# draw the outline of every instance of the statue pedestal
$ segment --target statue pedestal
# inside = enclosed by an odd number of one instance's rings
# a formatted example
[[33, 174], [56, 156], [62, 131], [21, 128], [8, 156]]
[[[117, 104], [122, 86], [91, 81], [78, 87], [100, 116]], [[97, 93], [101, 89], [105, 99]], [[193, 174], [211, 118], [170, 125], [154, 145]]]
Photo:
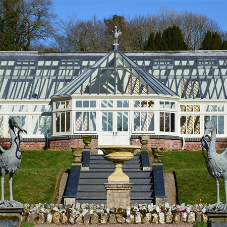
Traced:
[[122, 206], [124, 208], [126, 208], [128, 206], [130, 206], [130, 192], [133, 185], [132, 183], [122, 182], [117, 182], [117, 181], [113, 183], [104, 183], [107, 193], [107, 208], [110, 208]]
[[24, 208], [0, 208], [0, 227], [21, 227], [22, 225], [21, 220], [23, 209]]

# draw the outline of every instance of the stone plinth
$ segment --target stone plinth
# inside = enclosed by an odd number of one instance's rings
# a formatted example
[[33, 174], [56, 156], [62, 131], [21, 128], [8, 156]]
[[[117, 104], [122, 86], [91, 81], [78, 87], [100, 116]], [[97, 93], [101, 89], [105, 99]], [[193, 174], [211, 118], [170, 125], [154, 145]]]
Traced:
[[207, 226], [210, 227], [227, 227], [227, 212], [219, 212], [213, 211], [215, 212], [209, 212], [208, 210], [207, 215], [208, 220], [207, 222]]
[[116, 182], [114, 183], [104, 183], [104, 185], [107, 191], [107, 208], [110, 208], [122, 206], [124, 208], [126, 208], [128, 206], [130, 206], [130, 191], [133, 185], [132, 183], [122, 182]]
[[21, 221], [22, 217], [23, 208], [0, 208], [0, 227], [21, 227], [22, 225]]

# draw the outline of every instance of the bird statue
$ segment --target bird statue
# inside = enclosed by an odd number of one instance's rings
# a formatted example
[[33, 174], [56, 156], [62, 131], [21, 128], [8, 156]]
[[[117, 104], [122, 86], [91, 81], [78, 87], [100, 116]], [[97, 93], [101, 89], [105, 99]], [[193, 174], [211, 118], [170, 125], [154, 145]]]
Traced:
[[[219, 178], [223, 178], [224, 180], [226, 203], [227, 205], [227, 149], [225, 149], [225, 151], [221, 153], [220, 154], [216, 152], [215, 148], [216, 138], [216, 126], [214, 122], [213, 121], [209, 121], [205, 123], [205, 129], [204, 134], [201, 140], [202, 146], [203, 154], [206, 159], [206, 163], [207, 169], [211, 176], [215, 179], [217, 188], [217, 204], [220, 204], [219, 183]], [[204, 155], [204, 147], [207, 151], [207, 156]], [[205, 138], [207, 136], [210, 140], [209, 144]], [[211, 133], [211, 136], [208, 135]]]
[[[20, 145], [21, 137], [20, 133], [24, 131], [26, 133], [27, 133], [22, 127], [21, 120], [20, 118], [15, 116], [11, 116], [10, 118], [9, 116], [9, 128], [11, 140], [11, 145], [9, 150], [4, 150], [0, 145], [0, 164], [1, 184], [1, 203], [4, 203], [4, 181], [5, 175], [9, 173], [10, 174], [9, 181], [10, 197], [10, 201], [13, 201], [12, 184], [12, 180], [15, 173], [19, 168], [21, 164], [22, 155], [22, 151], [20, 151]], [[19, 130], [18, 131], [16, 136], [16, 134], [15, 129]]]

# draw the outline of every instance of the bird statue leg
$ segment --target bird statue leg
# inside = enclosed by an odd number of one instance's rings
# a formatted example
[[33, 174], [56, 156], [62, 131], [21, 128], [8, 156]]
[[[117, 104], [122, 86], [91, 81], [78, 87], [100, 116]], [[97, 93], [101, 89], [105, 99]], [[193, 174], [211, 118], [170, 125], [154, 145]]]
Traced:
[[226, 205], [227, 203], [227, 174], [225, 174], [227, 173], [223, 174], [224, 183], [225, 189]]
[[13, 173], [10, 173], [9, 182], [10, 195], [10, 199], [12, 202], [13, 198], [12, 187]]
[[4, 200], [4, 176], [2, 176], [1, 179], [1, 202], [5, 201]]
[[1, 202], [4, 202], [4, 184], [5, 172], [3, 168], [1, 168]]
[[220, 202], [220, 198], [219, 189], [219, 182], [218, 178], [215, 178], [216, 182], [217, 190], [217, 204], [221, 203]]

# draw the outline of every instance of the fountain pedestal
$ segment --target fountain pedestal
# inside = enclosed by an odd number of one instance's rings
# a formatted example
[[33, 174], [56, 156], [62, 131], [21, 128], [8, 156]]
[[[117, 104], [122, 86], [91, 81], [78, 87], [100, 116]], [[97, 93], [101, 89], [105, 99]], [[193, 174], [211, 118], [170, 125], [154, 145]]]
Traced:
[[125, 207], [130, 206], [130, 192], [132, 188], [133, 184], [131, 183], [123, 183], [119, 182], [113, 183], [113, 182], [111, 183], [104, 183], [107, 193], [107, 208], [110, 208], [122, 206], [123, 208], [127, 208]]
[[108, 177], [108, 183], [104, 183], [104, 185], [107, 191], [107, 208], [111, 208], [120, 206], [125, 207], [130, 206], [130, 191], [133, 185], [132, 183], [129, 183], [129, 178], [122, 170], [122, 166], [125, 161], [127, 161], [131, 160], [134, 156], [133, 152], [137, 149], [141, 149], [140, 148], [139, 146], [129, 145], [105, 145], [101, 146], [98, 146], [97, 149], [99, 149], [103, 151], [104, 155], [104, 159], [105, 159], [114, 163], [115, 167], [115, 171]]

